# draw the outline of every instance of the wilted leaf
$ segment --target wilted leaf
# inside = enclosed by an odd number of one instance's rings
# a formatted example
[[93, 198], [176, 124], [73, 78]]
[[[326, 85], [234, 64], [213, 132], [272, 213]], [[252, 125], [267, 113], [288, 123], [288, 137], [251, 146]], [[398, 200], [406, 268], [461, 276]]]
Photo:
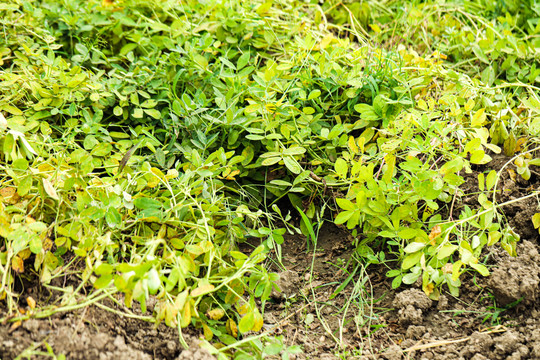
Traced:
[[56, 200], [59, 200], [58, 194], [57, 194], [56, 190], [52, 184], [48, 179], [44, 178], [42, 180], [43, 187], [46, 193], [52, 198]]

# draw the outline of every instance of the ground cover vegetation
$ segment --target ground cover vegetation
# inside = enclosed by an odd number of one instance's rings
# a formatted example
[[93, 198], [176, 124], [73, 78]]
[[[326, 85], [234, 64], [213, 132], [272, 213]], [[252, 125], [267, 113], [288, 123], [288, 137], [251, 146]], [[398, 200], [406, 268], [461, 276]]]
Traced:
[[[533, 0], [495, 1], [316, 1], [78, 1], [15, 0], [0, 3], [0, 93], [0, 298], [7, 314], [0, 321], [18, 323], [32, 317], [41, 318], [99, 303], [120, 293], [127, 307], [140, 307], [144, 314], [149, 296], [158, 298], [153, 314], [129, 316], [177, 327], [181, 338], [182, 329], [191, 326], [200, 330], [216, 357], [248, 358], [299, 352], [298, 346], [287, 350], [264, 329], [263, 314], [278, 276], [269, 270], [269, 253], [279, 260], [285, 233], [302, 233], [314, 244], [316, 228], [326, 221], [348, 228], [354, 237], [355, 263], [386, 264], [394, 288], [421, 281], [423, 291], [435, 301], [443, 288], [458, 296], [462, 275], [468, 271], [490, 276], [484, 261], [487, 247], [500, 246], [514, 256], [519, 237], [508, 224], [501, 207], [538, 195], [534, 188], [525, 197], [501, 202], [499, 180], [503, 171], [527, 181], [533, 176], [540, 131], [539, 62], [540, 5]], [[33, 278], [58, 296], [54, 303], [42, 304], [18, 297], [23, 283]], [[477, 205], [458, 206], [463, 195], [464, 175], [478, 170]], [[496, 172], [489, 163], [499, 153], [509, 157], [505, 166]], [[68, 275], [79, 280], [73, 286], [56, 287], [53, 280]], [[249, 253], [238, 251], [238, 243], [260, 244]], [[529, 219], [540, 228], [539, 214]]]

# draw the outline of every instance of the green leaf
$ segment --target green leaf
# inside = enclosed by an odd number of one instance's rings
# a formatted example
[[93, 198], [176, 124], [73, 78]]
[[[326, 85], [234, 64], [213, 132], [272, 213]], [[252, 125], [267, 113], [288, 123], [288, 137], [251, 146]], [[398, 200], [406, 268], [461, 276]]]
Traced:
[[380, 119], [380, 115], [376, 113], [376, 112], [373, 107], [367, 104], [358, 104], [354, 106], [354, 109], [361, 114], [361, 118], [364, 120], [373, 121], [378, 120]]
[[109, 227], [115, 228], [122, 224], [122, 218], [120, 214], [117, 209], [113, 207], [109, 207], [105, 215], [105, 219]]
[[83, 82], [86, 78], [86, 74], [81, 72], [76, 75], [67, 83], [67, 87], [70, 88], [74, 88], [76, 87]]
[[405, 240], [411, 239], [417, 236], [418, 232], [417, 229], [410, 228], [406, 228], [400, 231], [399, 230], [398, 236], [403, 239], [407, 239]]
[[157, 163], [162, 167], [165, 167], [165, 154], [161, 148], [156, 148], [156, 150], [155, 154]]
[[295, 174], [299, 174], [302, 172], [302, 168], [294, 158], [290, 156], [284, 156], [283, 159], [284, 163], [288, 170]]
[[261, 164], [263, 166], [270, 166], [275, 164], [282, 160], [282, 158], [280, 157], [270, 157], [265, 159], [264, 159]]
[[[484, 164], [490, 161], [492, 159], [487, 155], [485, 154], [484, 150], [475, 150], [471, 152], [470, 162], [473, 164]], [[486, 157], [490, 159], [488, 161], [486, 158]]]
[[14, 106], [9, 105], [5, 105], [1, 108], [3, 108], [3, 110], [13, 115], [18, 116], [23, 115], [23, 113], [21, 110]]
[[249, 62], [250, 57], [250, 53], [251, 52], [247, 51], [245, 53], [241, 55], [237, 62], [237, 66], [236, 64], [237, 70], [240, 70], [246, 66]]
[[412, 242], [405, 247], [404, 250], [405, 253], [413, 253], [418, 251], [424, 248], [427, 244], [423, 243], [416, 242]]
[[423, 254], [423, 252], [415, 252], [405, 257], [402, 263], [402, 270], [406, 270], [414, 266], [419, 263], [421, 258]]
[[484, 173], [478, 173], [478, 178], [479, 190], [483, 192], [485, 189], [485, 177]]
[[110, 284], [113, 279], [113, 275], [111, 274], [106, 274], [108, 275], [103, 275], [98, 278], [94, 283], [94, 287], [97, 289], [101, 289], [106, 287]]
[[392, 289], [396, 289], [401, 285], [402, 281], [402, 276], [400, 275], [396, 277], [395, 277], [392, 282]]
[[446, 244], [439, 249], [437, 255], [437, 259], [442, 260], [448, 257], [454, 253], [458, 248], [458, 246], [456, 245], [450, 244]]
[[495, 170], [491, 170], [488, 174], [486, 178], [486, 186], [487, 190], [491, 190], [495, 184], [495, 183], [497, 179], [497, 173]]
[[148, 115], [155, 119], [159, 119], [161, 118], [161, 114], [159, 110], [155, 109], [144, 109], [144, 112]]
[[144, 197], [140, 197], [133, 200], [133, 202], [134, 206], [142, 210], [151, 209], [159, 209], [163, 206], [161, 202], [157, 200], [149, 198]]
[[82, 211], [79, 216], [84, 219], [85, 218], [87, 218], [91, 220], [96, 221], [104, 217], [106, 213], [104, 212], [106, 211], [96, 206], [90, 206]]
[[150, 294], [155, 295], [159, 289], [160, 285], [161, 287], [161, 282], [158, 271], [154, 268], [152, 267], [149, 271], [147, 275], [147, 286]]
[[283, 349], [284, 347], [284, 345], [278, 342], [274, 342], [264, 347], [263, 353], [271, 356], [279, 354]]
[[304, 114], [309, 115], [313, 114], [315, 113], [315, 109], [312, 107], [303, 107], [302, 110]]
[[109, 155], [113, 149], [111, 144], [107, 143], [100, 143], [92, 149], [91, 154], [97, 156], [101, 156], [101, 157]]
[[204, 70], [206, 70], [208, 65], [208, 60], [203, 56], [199, 54], [195, 54], [193, 58], [196, 64], [197, 64]]
[[335, 224], [338, 225], [342, 224], [346, 222], [350, 219], [354, 212], [355, 211], [342, 211], [344, 212], [340, 212], [336, 217], [334, 221]]
[[337, 198], [336, 201], [337, 204], [341, 209], [346, 210], [354, 211], [355, 209], [355, 205], [349, 200], [342, 198]]
[[489, 276], [490, 272], [489, 271], [484, 265], [471, 262], [469, 265], [476, 270], [482, 275], [485, 276]]
[[321, 91], [317, 89], [318, 90], [315, 90], [311, 91], [307, 99], [307, 100], [311, 100], [317, 98], [321, 95]]
[[255, 319], [254, 314], [251, 310], [241, 319], [238, 325], [239, 330], [241, 333], [245, 333], [251, 330], [255, 324]]
[[288, 148], [283, 150], [283, 155], [288, 155], [292, 156], [297, 155], [301, 155], [305, 153], [306, 151], [307, 150], [303, 147], [302, 147], [296, 146], [298, 147], [294, 147]]
[[361, 222], [360, 217], [360, 212], [359, 210], [355, 210], [352, 215], [349, 219], [347, 223], [347, 227], [348, 229], [352, 229], [357, 226], [360, 225]]
[[114, 267], [110, 264], [106, 263], [102, 263], [94, 271], [96, 275], [103, 275], [110, 274], [114, 271]]
[[33, 177], [31, 176], [27, 176], [23, 178], [22, 179], [18, 185], [17, 190], [17, 194], [18, 192], [19, 196], [23, 197], [28, 194], [28, 193], [32, 187], [33, 183]]
[[347, 162], [343, 159], [342, 158], [338, 158], [334, 164], [335, 170], [337, 174], [340, 178], [345, 179], [347, 176], [348, 170], [348, 166]]
[[415, 283], [418, 278], [420, 277], [420, 273], [414, 274], [416, 273], [406, 273], [408, 274], [404, 275], [402, 280], [404, 284], [405, 284], [409, 285]]
[[478, 59], [487, 64], [490, 64], [490, 62], [483, 50], [480, 48], [478, 44], [474, 44], [472, 47], [472, 49], [474, 53], [478, 58]]
[[270, 184], [276, 185], [279, 186], [283, 186], [288, 187], [294, 185], [289, 182], [283, 180], [275, 179], [271, 181], [270, 180]]
[[32, 236], [29, 243], [29, 247], [32, 253], [37, 254], [41, 253], [43, 247], [41, 239], [37, 236], [33, 235], [35, 236]]

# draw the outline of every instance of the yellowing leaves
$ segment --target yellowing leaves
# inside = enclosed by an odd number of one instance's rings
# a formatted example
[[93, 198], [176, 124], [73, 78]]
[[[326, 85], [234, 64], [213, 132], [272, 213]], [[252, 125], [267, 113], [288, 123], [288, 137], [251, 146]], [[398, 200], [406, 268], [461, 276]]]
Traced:
[[540, 227], [540, 213], [537, 213], [533, 215], [531, 220], [532, 220], [534, 228], [537, 229], [539, 229]]
[[332, 42], [334, 39], [333, 34], [328, 34], [322, 39], [319, 45], [319, 49], [322, 50], [329, 46]]
[[59, 200], [58, 194], [57, 194], [56, 190], [52, 184], [48, 179], [44, 178], [42, 180], [43, 187], [46, 193], [52, 198], [56, 200]]
[[369, 25], [372, 30], [377, 34], [381, 32], [382, 31], [380, 27], [376, 24], [371, 24]]
[[205, 285], [201, 285], [191, 292], [191, 296], [193, 297], [197, 297], [207, 293], [212, 292], [215, 287], [213, 286], [215, 285], [207, 284]]
[[435, 239], [442, 233], [442, 229], [440, 225], [435, 225], [431, 230], [431, 231], [428, 237], [431, 245], [435, 245]]
[[229, 180], [236, 180], [235, 175], [236, 177], [239, 173], [240, 175], [240, 170], [232, 170], [231, 168], [227, 168], [222, 174], [219, 178]]
[[237, 325], [235, 321], [231, 319], [228, 319], [226, 323], [226, 327], [227, 333], [235, 338], [239, 337], [238, 336], [238, 329]]
[[479, 127], [483, 126], [486, 122], [486, 117], [485, 110], [486, 109], [482, 108], [475, 112], [475, 113], [471, 118], [471, 126], [474, 127]]
[[223, 309], [219, 308], [215, 309], [213, 309], [208, 311], [206, 314], [206, 315], [209, 319], [216, 320], [220, 320], [225, 315], [225, 311]]
[[35, 309], [36, 305], [36, 301], [32, 298], [34, 297], [28, 296], [26, 299], [26, 301], [30, 309]]

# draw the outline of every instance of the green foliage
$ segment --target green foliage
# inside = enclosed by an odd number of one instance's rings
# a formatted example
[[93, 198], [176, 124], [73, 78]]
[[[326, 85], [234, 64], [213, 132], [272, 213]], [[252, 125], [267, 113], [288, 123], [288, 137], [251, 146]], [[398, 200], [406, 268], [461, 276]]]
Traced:
[[[488, 276], [489, 270], [481, 261], [484, 247], [499, 244], [512, 255], [519, 237], [506, 224], [497, 198], [500, 173], [490, 169], [490, 160], [499, 153], [511, 156], [517, 172], [525, 181], [531, 177], [531, 167], [539, 165], [531, 137], [540, 134], [537, 58], [538, 8], [533, 1], [426, 1], [348, 2], [328, 1], [321, 5], [292, 1], [275, 2], [163, 1], [73, 1], [17, 0], [0, 6], [4, 35], [0, 40], [0, 207], [0, 296], [12, 311], [16, 310], [15, 277], [33, 269], [45, 286], [73, 266], [73, 258], [84, 259], [79, 290], [92, 283], [96, 300], [103, 293], [122, 292], [129, 307], [135, 300], [144, 311], [150, 295], [159, 299], [151, 319], [177, 327], [195, 326], [226, 355], [233, 348], [239, 357], [294, 354], [298, 349], [285, 347], [279, 340], [238, 340], [262, 329], [264, 307], [278, 277], [262, 266], [269, 249], [279, 253], [286, 232], [296, 230], [280, 200], [288, 200], [301, 219], [300, 228], [315, 245], [314, 222], [322, 220], [328, 203], [335, 223], [354, 232], [358, 256], [368, 262], [379, 262], [394, 256], [400, 264], [388, 271], [395, 287], [420, 280], [426, 293], [436, 299], [443, 285], [457, 296], [462, 273], [473, 270]], [[468, 174], [478, 171], [478, 206], [460, 206]], [[260, 239], [260, 245], [247, 255], [235, 247], [249, 238]], [[78, 297], [70, 294], [59, 308], [71, 306]], [[285, 220], [284, 228], [277, 227], [277, 219]]]

